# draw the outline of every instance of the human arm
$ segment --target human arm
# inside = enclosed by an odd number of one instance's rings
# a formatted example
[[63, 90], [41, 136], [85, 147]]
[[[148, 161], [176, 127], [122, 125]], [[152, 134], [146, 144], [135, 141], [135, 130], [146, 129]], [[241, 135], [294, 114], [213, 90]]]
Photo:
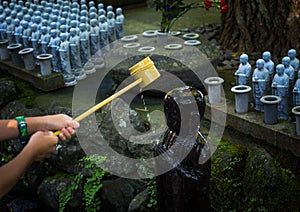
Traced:
[[32, 135], [28, 143], [18, 155], [12, 160], [6, 164], [0, 167], [0, 198], [8, 192], [18, 181], [22, 175], [34, 161], [38, 161], [43, 159], [51, 155], [55, 151], [57, 142], [58, 142], [58, 137], [54, 136], [52, 132], [43, 132], [39, 131]]
[[[33, 134], [34, 132], [41, 131], [48, 131], [61, 130], [61, 132], [59, 136], [61, 140], [65, 140], [75, 133], [74, 128], [78, 128], [79, 127], [79, 123], [74, 121], [72, 118], [66, 115], [62, 114], [57, 114], [59, 115], [53, 115], [33, 117], [26, 117], [25, 120], [27, 124], [27, 130], [29, 135]], [[0, 131], [5, 132], [0, 134], [0, 141], [18, 138], [19, 134], [18, 123], [15, 119], [10, 119], [12, 120], [0, 120]]]

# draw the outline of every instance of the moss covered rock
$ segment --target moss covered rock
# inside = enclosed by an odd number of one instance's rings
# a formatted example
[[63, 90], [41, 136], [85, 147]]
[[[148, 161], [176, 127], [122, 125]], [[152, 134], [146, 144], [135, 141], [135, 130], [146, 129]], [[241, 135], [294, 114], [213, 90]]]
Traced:
[[299, 198], [300, 200], [300, 186], [299, 182], [295, 177], [291, 171], [282, 168], [280, 164], [265, 150], [261, 148], [256, 148], [250, 152], [248, 157], [247, 162], [244, 173], [243, 189], [245, 196], [245, 201], [244, 205], [245, 209], [250, 210], [255, 210], [259, 209], [261, 210], [276, 211], [280, 210], [285, 211], [298, 211], [300, 207]]
[[236, 209], [241, 207], [241, 202], [240, 200], [243, 196], [242, 182], [244, 177], [243, 171], [246, 164], [246, 160], [248, 152], [244, 147], [237, 145], [232, 145], [226, 142], [220, 142], [219, 146], [216, 151], [212, 157], [211, 190], [211, 195], [212, 206], [218, 211], [227, 211]]

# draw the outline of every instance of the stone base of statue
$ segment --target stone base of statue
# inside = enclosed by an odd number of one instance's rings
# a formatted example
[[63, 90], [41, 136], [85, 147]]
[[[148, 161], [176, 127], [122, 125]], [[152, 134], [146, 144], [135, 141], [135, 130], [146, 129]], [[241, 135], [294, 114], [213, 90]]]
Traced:
[[96, 70], [94, 64], [90, 61], [88, 61], [84, 66], [84, 68], [83, 69], [85, 74], [91, 74], [96, 72]]
[[83, 69], [77, 69], [73, 71], [73, 72], [75, 76], [75, 78], [77, 81], [82, 80], [86, 78], [86, 74]]
[[76, 85], [77, 83], [76, 79], [74, 74], [65, 74], [63, 75], [64, 79], [66, 88], [67, 87]]

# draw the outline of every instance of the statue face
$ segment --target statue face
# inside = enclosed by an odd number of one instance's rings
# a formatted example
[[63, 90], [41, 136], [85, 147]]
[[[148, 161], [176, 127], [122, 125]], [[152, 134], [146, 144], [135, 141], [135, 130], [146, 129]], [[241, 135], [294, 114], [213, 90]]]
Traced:
[[248, 62], [248, 56], [246, 54], [242, 54], [240, 57], [240, 63], [245, 64]]
[[264, 60], [260, 59], [258, 61], [257, 59], [256, 66], [258, 69], [263, 69], [264, 67]]
[[288, 57], [284, 57], [282, 60], [282, 64], [286, 66], [289, 66], [290, 64], [290, 58]]
[[284, 70], [284, 65], [280, 64], [276, 66], [276, 73], [281, 76], [282, 74], [283, 76]]
[[269, 52], [264, 52], [263, 54], [263, 58], [265, 61], [269, 61], [271, 57], [271, 53]]
[[296, 56], [296, 50], [294, 49], [290, 49], [288, 52], [288, 56], [292, 59], [294, 59]]

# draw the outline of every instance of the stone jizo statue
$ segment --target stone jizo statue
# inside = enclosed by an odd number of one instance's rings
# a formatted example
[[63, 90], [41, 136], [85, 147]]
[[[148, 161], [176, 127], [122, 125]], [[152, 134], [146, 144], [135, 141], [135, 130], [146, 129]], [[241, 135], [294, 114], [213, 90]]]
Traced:
[[248, 55], [246, 54], [242, 54], [240, 57], [240, 64], [238, 69], [235, 73], [236, 78], [237, 76], [236, 84], [239, 85], [249, 85], [250, 81], [251, 74], [252, 70], [251, 66], [248, 61]]
[[289, 91], [289, 79], [288, 75], [284, 73], [284, 65], [280, 64], [276, 66], [276, 73], [273, 80], [272, 85], [272, 91], [273, 95], [275, 95], [281, 97], [281, 101], [278, 105], [278, 117], [282, 119], [287, 120], [288, 118], [290, 108], [288, 103]]
[[258, 59], [256, 62], [256, 67], [253, 73], [252, 78], [253, 93], [255, 102], [255, 106], [256, 110], [263, 112], [264, 111], [264, 107], [262, 102], [260, 100], [263, 96], [267, 95], [268, 88], [269, 82], [269, 74], [268, 70], [264, 67], [264, 60], [262, 59]]

